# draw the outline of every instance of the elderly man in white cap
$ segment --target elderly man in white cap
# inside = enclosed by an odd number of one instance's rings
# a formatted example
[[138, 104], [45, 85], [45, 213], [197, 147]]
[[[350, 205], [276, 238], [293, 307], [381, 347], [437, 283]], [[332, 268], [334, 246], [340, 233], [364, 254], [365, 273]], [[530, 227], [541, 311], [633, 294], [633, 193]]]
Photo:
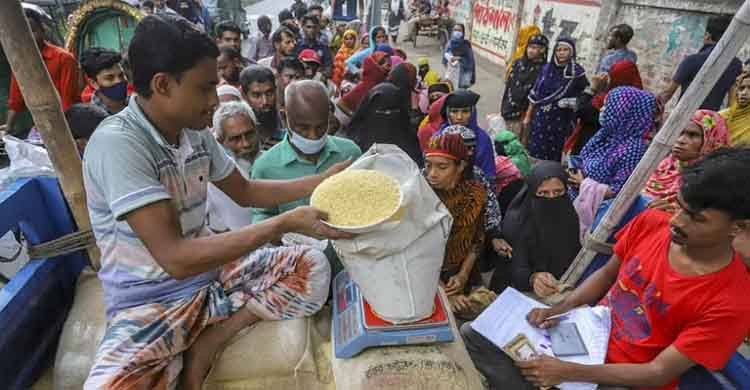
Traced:
[[241, 91], [237, 88], [228, 84], [224, 84], [217, 87], [217, 93], [220, 103], [235, 102], [242, 101], [242, 95]]
[[[213, 117], [213, 131], [217, 140], [234, 161], [240, 173], [248, 180], [252, 164], [260, 153], [260, 139], [256, 129], [256, 118], [250, 106], [243, 101], [231, 101], [218, 106]], [[215, 233], [238, 229], [251, 223], [252, 215], [252, 209], [241, 207], [214, 185], [209, 183], [207, 205], [208, 225]], [[223, 87], [236, 88], [224, 85]], [[220, 99], [222, 94], [218, 92]]]

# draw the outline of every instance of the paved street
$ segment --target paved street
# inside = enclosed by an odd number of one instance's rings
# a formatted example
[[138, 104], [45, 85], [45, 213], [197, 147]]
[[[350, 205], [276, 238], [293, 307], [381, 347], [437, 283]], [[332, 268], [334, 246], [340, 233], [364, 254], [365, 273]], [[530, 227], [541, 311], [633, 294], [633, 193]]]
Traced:
[[[476, 84], [471, 89], [481, 95], [478, 105], [480, 127], [486, 128], [487, 124], [486, 115], [499, 112], [499, 107], [501, 98], [501, 94], [504, 88], [504, 69], [500, 66], [482, 58], [475, 52], [475, 56], [477, 64]], [[416, 64], [418, 58], [426, 56], [430, 59], [431, 68], [442, 74], [443, 70], [441, 61], [442, 55], [442, 51], [439, 46], [437, 39], [422, 37], [417, 38], [417, 46], [415, 49], [412, 42], [399, 42], [398, 46], [407, 52], [408, 61]], [[402, 25], [401, 31], [402, 35], [406, 27]]]
[[[487, 128], [486, 115], [499, 112], [499, 106], [502, 92], [504, 87], [503, 68], [479, 56], [475, 50], [475, 56], [477, 60], [477, 81], [472, 89], [483, 97], [479, 100], [479, 120], [482, 127]], [[418, 58], [425, 56], [429, 57], [432, 68], [442, 74], [443, 70], [441, 62], [442, 54], [437, 39], [420, 37], [416, 49], [411, 42], [399, 42], [399, 47], [406, 51], [410, 62], [416, 64]], [[290, 6], [293, 2], [292, 0], [266, 0], [245, 8], [249, 19], [253, 20], [252, 26], [258, 14], [269, 14], [276, 27], [278, 13], [283, 9]], [[401, 28], [402, 40], [406, 29], [405, 24]]]

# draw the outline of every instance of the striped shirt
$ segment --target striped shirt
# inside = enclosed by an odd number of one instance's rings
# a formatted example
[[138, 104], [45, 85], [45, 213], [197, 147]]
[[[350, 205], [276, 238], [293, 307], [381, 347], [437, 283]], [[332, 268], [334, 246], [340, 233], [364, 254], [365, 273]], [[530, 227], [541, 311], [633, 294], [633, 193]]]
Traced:
[[170, 145], [142, 112], [135, 97], [131, 97], [128, 107], [103, 121], [89, 141], [84, 156], [84, 182], [86, 189], [88, 207], [96, 240], [102, 254], [99, 277], [103, 284], [108, 318], [120, 310], [148, 303], [163, 302], [188, 297], [217, 277], [214, 271], [178, 281], [170, 277], [156, 261], [124, 218], [128, 213], [158, 201], [169, 200], [178, 212], [183, 238], [193, 238], [211, 234], [206, 226], [206, 205], [207, 183], [225, 179], [235, 169], [232, 161], [209, 132], [185, 129], [181, 133], [179, 146]]

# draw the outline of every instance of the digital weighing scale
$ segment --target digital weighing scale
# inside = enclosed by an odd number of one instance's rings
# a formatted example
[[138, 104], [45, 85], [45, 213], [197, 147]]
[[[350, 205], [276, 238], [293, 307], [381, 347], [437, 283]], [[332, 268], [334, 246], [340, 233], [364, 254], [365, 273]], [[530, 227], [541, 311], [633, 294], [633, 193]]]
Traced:
[[362, 296], [357, 285], [349, 276], [348, 272], [343, 270], [334, 278], [333, 311], [333, 334], [336, 358], [350, 358], [358, 354], [368, 347], [440, 343], [455, 341], [449, 318], [446, 310], [447, 306], [440, 293], [436, 294], [434, 313], [430, 318], [413, 323], [396, 325], [377, 317]]

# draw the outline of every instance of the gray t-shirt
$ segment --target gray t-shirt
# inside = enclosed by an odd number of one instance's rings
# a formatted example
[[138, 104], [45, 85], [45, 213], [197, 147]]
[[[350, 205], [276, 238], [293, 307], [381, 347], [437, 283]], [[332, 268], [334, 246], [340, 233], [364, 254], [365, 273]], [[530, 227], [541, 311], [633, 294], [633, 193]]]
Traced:
[[84, 178], [88, 207], [95, 236], [102, 255], [99, 277], [103, 284], [108, 317], [119, 310], [144, 304], [181, 298], [192, 294], [215, 278], [216, 272], [211, 272], [179, 281], [169, 276], [157, 262], [124, 218], [130, 212], [159, 201], [170, 200], [178, 213], [183, 237], [192, 238], [211, 234], [206, 227], [206, 210], [207, 184], [228, 177], [235, 168], [234, 164], [209, 131], [182, 130], [179, 146], [170, 146], [144, 114], [133, 96], [127, 107], [119, 113], [108, 118], [97, 128], [87, 145], [84, 157]]

